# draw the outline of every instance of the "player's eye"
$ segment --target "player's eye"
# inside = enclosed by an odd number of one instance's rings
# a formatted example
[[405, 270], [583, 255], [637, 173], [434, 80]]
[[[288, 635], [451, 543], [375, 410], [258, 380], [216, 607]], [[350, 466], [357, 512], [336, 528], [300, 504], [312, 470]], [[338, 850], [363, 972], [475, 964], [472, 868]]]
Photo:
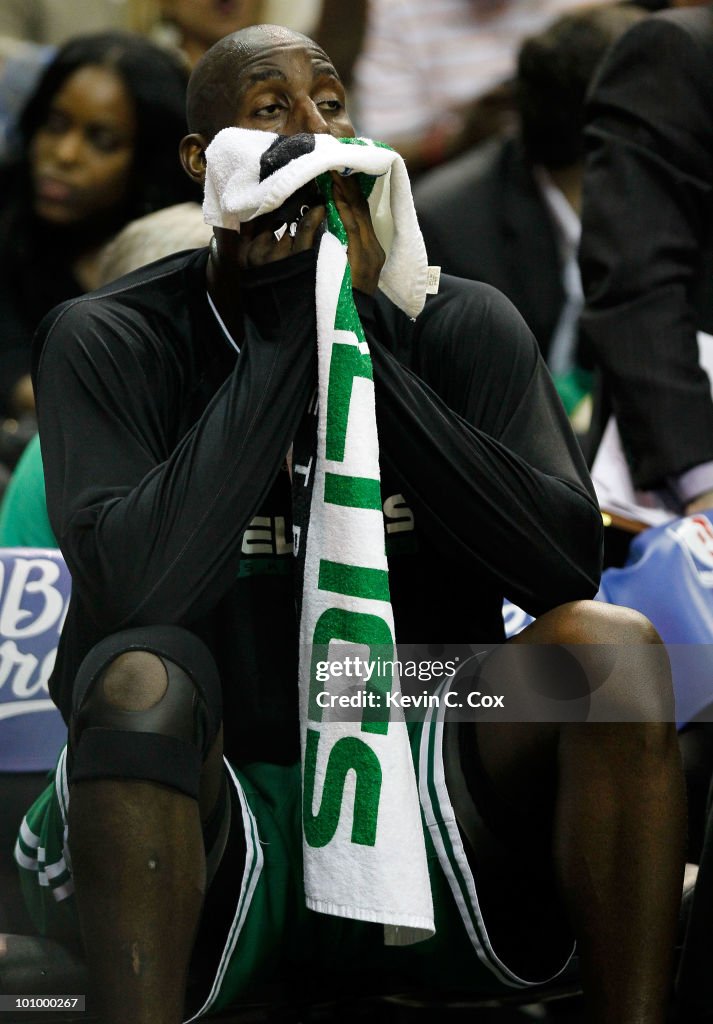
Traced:
[[255, 116], [260, 117], [271, 117], [276, 115], [280, 110], [284, 109], [282, 104], [278, 103], [271, 103], [259, 108], [255, 113]]

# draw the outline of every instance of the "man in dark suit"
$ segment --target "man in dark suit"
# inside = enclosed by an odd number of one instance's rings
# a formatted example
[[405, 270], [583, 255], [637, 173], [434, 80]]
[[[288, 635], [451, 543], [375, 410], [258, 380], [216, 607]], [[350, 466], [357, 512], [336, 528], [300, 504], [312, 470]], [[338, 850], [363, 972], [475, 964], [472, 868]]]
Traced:
[[[525, 318], [549, 362], [555, 354], [552, 347], [568, 298], [582, 301], [576, 266], [576, 248], [578, 243], [584, 100], [592, 75], [609, 45], [643, 15], [636, 7], [605, 6], [564, 15], [522, 45], [518, 59], [517, 92], [521, 127], [517, 136], [491, 141], [421, 179], [415, 189], [415, 201], [430, 260], [448, 273], [489, 283], [506, 294]], [[567, 359], [560, 358], [556, 370], [567, 369]]]
[[610, 409], [614, 410], [635, 485], [640, 488], [669, 487], [685, 512], [713, 507], [713, 404], [709, 382], [698, 361], [697, 330], [713, 331], [713, 4], [684, 10], [666, 11], [637, 24], [611, 49], [596, 79], [589, 102], [580, 264], [587, 302], [581, 324], [583, 349], [592, 353], [601, 375], [595, 424], [598, 437]]
[[423, 178], [415, 189], [415, 200], [430, 262], [441, 266], [445, 272], [491, 284], [507, 295], [520, 311], [546, 354], [564, 298], [555, 230], [528, 163], [520, 137], [490, 141]]

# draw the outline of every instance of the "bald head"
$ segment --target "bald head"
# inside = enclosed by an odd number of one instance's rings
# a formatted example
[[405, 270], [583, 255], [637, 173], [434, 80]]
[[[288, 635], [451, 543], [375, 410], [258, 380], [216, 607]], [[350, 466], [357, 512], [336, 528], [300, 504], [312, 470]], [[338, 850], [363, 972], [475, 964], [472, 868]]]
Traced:
[[265, 54], [276, 48], [305, 47], [329, 60], [321, 49], [307, 36], [281, 26], [271, 25], [255, 25], [243, 29], [223, 38], [208, 50], [195, 67], [189, 82], [187, 96], [187, 120], [190, 132], [200, 133], [208, 143], [221, 129], [232, 125], [236, 106], [245, 72]]

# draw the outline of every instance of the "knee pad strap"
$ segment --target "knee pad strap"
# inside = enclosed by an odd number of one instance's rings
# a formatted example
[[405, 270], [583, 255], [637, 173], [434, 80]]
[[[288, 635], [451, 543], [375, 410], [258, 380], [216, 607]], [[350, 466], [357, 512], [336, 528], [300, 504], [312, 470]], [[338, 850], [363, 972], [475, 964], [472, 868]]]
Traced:
[[72, 765], [71, 782], [112, 778], [141, 780], [165, 785], [198, 800], [202, 760], [198, 749], [175, 737], [147, 732], [132, 732], [90, 727], [81, 734]]
[[[197, 799], [202, 763], [217, 734], [221, 717], [221, 699], [219, 678], [211, 654], [196, 637], [177, 627], [161, 627], [157, 629], [135, 629], [107, 638], [91, 651], [80, 668], [75, 687], [75, 698], [70, 733], [72, 753], [71, 781], [105, 778], [129, 778], [162, 783]], [[162, 660], [168, 677], [164, 695], [152, 706], [143, 710], [125, 710], [107, 699], [103, 687], [106, 670], [118, 656], [133, 650], [154, 653]]]

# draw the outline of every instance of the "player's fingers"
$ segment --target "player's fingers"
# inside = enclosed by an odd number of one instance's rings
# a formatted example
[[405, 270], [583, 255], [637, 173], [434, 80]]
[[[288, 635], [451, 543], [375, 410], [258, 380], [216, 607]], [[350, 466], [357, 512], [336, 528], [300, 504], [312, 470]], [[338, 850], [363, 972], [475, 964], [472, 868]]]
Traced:
[[[291, 251], [295, 253], [304, 251], [314, 246], [317, 237], [325, 218], [325, 205], [318, 205], [308, 210], [305, 214], [296, 224], [294, 235], [290, 237], [291, 245]], [[290, 236], [290, 225], [286, 235]]]
[[244, 260], [240, 264], [246, 267], [256, 267], [287, 258], [292, 254], [306, 250], [313, 245], [316, 233], [325, 216], [324, 206], [318, 206], [308, 211], [303, 218], [290, 224], [285, 223], [273, 229], [262, 231], [246, 243]]
[[334, 185], [333, 189], [336, 205], [348, 234], [357, 232], [362, 242], [366, 244], [373, 233], [370, 211], [367, 200], [363, 194], [357, 179], [350, 177], [344, 178], [337, 175], [334, 179]]
[[262, 231], [252, 239], [246, 247], [245, 266], [250, 267], [257, 267], [290, 255], [289, 238], [286, 246], [283, 240], [277, 243], [272, 231]]

